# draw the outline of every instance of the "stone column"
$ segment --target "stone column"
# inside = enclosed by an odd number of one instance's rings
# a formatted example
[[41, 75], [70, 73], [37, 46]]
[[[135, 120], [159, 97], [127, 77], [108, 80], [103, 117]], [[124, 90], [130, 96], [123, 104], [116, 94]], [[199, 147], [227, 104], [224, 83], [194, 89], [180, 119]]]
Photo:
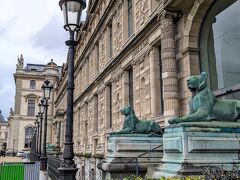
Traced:
[[161, 52], [162, 68], [163, 88], [164, 110], [165, 121], [165, 125], [168, 125], [168, 121], [170, 118], [178, 116], [179, 107], [178, 94], [177, 82], [176, 51], [175, 47], [174, 28], [174, 18], [173, 13], [165, 11], [162, 15], [161, 20], [161, 27], [162, 31], [161, 40]]

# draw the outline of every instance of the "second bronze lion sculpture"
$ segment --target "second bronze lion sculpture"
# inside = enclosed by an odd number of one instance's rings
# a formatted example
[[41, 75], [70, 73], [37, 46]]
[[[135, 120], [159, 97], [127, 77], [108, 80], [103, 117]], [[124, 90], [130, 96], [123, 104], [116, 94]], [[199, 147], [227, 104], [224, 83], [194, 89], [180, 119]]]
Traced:
[[120, 110], [121, 114], [125, 116], [123, 127], [124, 128], [118, 131], [110, 133], [113, 134], [131, 134], [135, 133], [144, 134], [150, 134], [154, 135], [154, 134], [158, 135], [162, 135], [164, 133], [158, 123], [153, 121], [147, 120], [139, 120], [136, 116], [134, 111], [132, 107], [130, 105], [126, 107], [125, 107]]
[[202, 72], [200, 75], [196, 76], [192, 76], [187, 82], [188, 89], [192, 92], [193, 92], [193, 95], [191, 99], [189, 104], [190, 108], [190, 113], [184, 117], [171, 119], [169, 122], [171, 124], [183, 122], [192, 122], [215, 121], [236, 122], [239, 120], [240, 116], [240, 101], [236, 100], [221, 100], [216, 98], [212, 92], [207, 86], [207, 78], [208, 74], [206, 72]]

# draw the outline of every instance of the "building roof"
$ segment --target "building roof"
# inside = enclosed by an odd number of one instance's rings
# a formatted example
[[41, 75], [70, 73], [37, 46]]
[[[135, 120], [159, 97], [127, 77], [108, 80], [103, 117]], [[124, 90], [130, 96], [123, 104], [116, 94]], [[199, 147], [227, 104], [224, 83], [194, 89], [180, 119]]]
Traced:
[[2, 111], [0, 109], [0, 122], [5, 122], [5, 120], [2, 114]]
[[26, 71], [40, 71], [41, 72], [45, 70], [45, 65], [35, 64], [27, 64], [25, 68], [23, 69]]

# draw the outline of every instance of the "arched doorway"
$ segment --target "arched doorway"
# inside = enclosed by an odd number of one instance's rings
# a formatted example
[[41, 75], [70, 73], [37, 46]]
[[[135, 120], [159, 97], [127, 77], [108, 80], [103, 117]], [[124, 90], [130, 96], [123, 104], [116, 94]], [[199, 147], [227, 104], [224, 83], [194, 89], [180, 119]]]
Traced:
[[212, 6], [209, 10], [204, 20], [201, 32], [200, 39], [200, 49], [201, 67], [201, 71], [205, 71], [209, 73], [208, 85], [214, 92], [217, 97], [235, 99], [240, 99], [240, 36], [240, 19], [237, 17], [240, 17], [240, 0], [217, 0]]
[[33, 133], [34, 129], [33, 127], [27, 127], [25, 130], [25, 141], [24, 148], [31, 148], [32, 138]]

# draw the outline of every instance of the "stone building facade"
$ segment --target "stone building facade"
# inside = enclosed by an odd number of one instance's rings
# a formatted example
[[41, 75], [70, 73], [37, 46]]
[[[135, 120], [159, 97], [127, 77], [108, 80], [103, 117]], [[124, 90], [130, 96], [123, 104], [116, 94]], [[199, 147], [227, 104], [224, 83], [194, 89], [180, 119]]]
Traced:
[[[42, 91], [41, 86], [47, 78], [55, 87], [61, 73], [61, 67], [56, 65], [52, 60], [45, 65], [35, 64], [27, 64], [24, 68], [24, 59], [22, 55], [18, 58], [16, 72], [14, 75], [16, 88], [15, 101], [15, 105], [14, 110], [10, 111], [9, 122], [9, 128], [8, 149], [8, 153], [15, 153], [19, 151], [29, 151], [31, 146], [32, 136], [33, 131], [34, 127], [34, 121], [36, 121], [36, 116], [39, 110], [38, 105], [42, 98]], [[54, 132], [54, 128], [52, 125], [54, 108], [53, 104], [55, 96], [55, 88], [51, 95], [49, 102], [47, 136], [47, 143], [54, 143], [52, 133]]]
[[[97, 164], [104, 158], [106, 152], [109, 133], [121, 129], [123, 122], [123, 118], [119, 113], [119, 109], [129, 104], [133, 106], [137, 116], [141, 119], [153, 119], [163, 127], [167, 126], [169, 118], [185, 115], [188, 111], [188, 104], [191, 94], [187, 88], [186, 81], [190, 76], [205, 71], [209, 73], [208, 84], [218, 98], [229, 98], [240, 99], [240, 83], [239, 42], [236, 37], [239, 37], [239, 18], [230, 18], [239, 16], [240, 0], [195, 0], [191, 1], [177, 0], [104, 0], [99, 1], [90, 0], [87, 12], [87, 19], [81, 26], [77, 37], [80, 44], [76, 47], [75, 60], [75, 83], [74, 106], [74, 143], [75, 161], [79, 169], [77, 175], [78, 179], [104, 179], [104, 173], [97, 168]], [[57, 87], [55, 105], [53, 142], [63, 148], [66, 115], [66, 100], [67, 68], [65, 66]]]

